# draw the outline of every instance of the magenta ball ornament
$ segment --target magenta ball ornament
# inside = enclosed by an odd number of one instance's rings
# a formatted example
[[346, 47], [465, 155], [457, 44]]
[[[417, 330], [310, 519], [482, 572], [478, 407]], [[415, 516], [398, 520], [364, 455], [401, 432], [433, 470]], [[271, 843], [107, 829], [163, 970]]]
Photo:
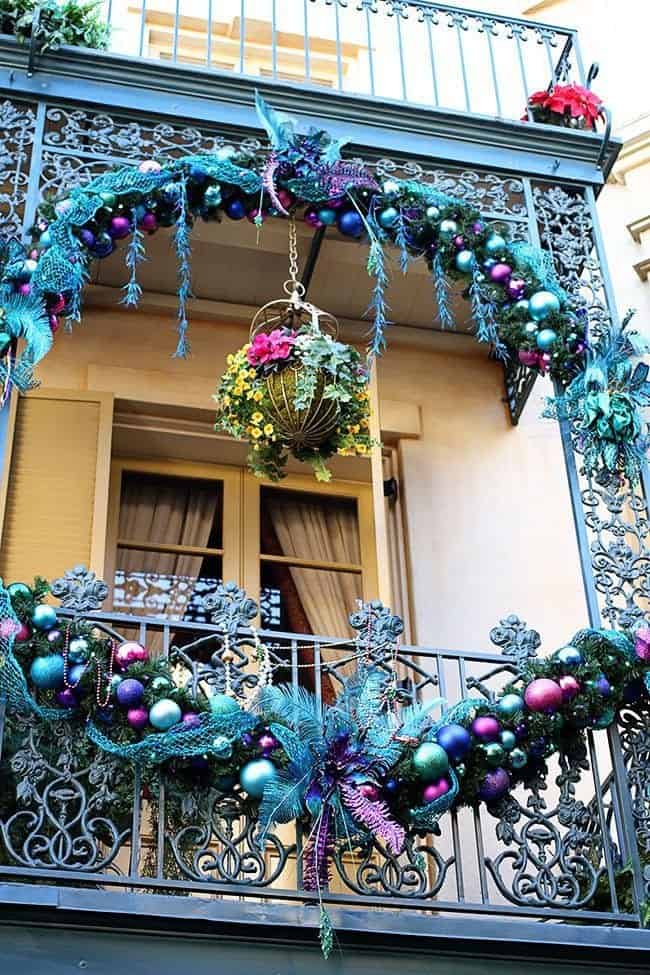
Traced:
[[424, 803], [429, 803], [434, 801], [450, 791], [450, 784], [448, 780], [444, 778], [440, 778], [426, 786], [423, 791], [422, 798]]
[[247, 220], [252, 223], [258, 225], [266, 220], [267, 215], [266, 211], [262, 210], [258, 208], [253, 208], [247, 212]]
[[48, 304], [48, 310], [50, 314], [58, 315], [62, 313], [65, 309], [66, 304], [64, 296], [60, 294], [54, 296], [52, 300]]
[[21, 283], [18, 287], [18, 292], [21, 296], [28, 297], [31, 293], [31, 285], [27, 283]]
[[122, 681], [118, 686], [116, 692], [116, 696], [119, 704], [123, 707], [130, 709], [137, 708], [141, 701], [144, 694], [144, 686], [140, 681], [128, 678]]
[[538, 365], [538, 354], [532, 351], [522, 349], [518, 351], [518, 358], [522, 365], [529, 367], [534, 367]]
[[127, 217], [118, 215], [112, 218], [109, 225], [109, 235], [115, 240], [123, 239], [128, 236], [131, 230], [131, 220]]
[[459, 250], [463, 249], [465, 246], [465, 238], [461, 235], [456, 235], [453, 241], [455, 247]]
[[546, 678], [539, 678], [532, 681], [525, 690], [524, 697], [525, 702], [528, 708], [534, 712], [550, 714], [553, 713], [560, 708], [563, 702], [562, 690], [559, 684], [553, 680]]
[[124, 670], [134, 663], [140, 662], [145, 663], [148, 659], [148, 652], [143, 646], [133, 641], [127, 641], [119, 646], [115, 651], [114, 656], [115, 662], [120, 669]]
[[129, 709], [127, 713], [127, 722], [132, 729], [136, 731], [140, 731], [148, 724], [148, 711], [142, 707], [135, 707]]
[[380, 792], [377, 786], [370, 782], [360, 783], [358, 790], [369, 802], [377, 802], [380, 798]]
[[258, 743], [261, 749], [265, 751], [272, 751], [278, 747], [278, 741], [272, 734], [268, 733], [264, 733], [259, 737]]
[[488, 803], [496, 802], [507, 792], [510, 786], [510, 777], [507, 771], [501, 767], [487, 773], [481, 782], [478, 793], [480, 798]]
[[580, 684], [573, 675], [564, 675], [559, 678], [558, 683], [561, 690], [563, 699], [565, 702], [570, 701], [580, 692]]
[[294, 202], [294, 198], [293, 194], [289, 191], [285, 189], [280, 189], [277, 193], [277, 197], [282, 206], [286, 209], [288, 209], [292, 206]]
[[488, 272], [490, 280], [494, 283], [505, 285], [509, 280], [512, 274], [512, 269], [509, 264], [501, 263], [497, 263], [491, 267]]
[[31, 638], [32, 634], [31, 629], [27, 623], [21, 622], [18, 629], [15, 634], [15, 638], [17, 642], [25, 642]]
[[304, 222], [313, 229], [317, 229], [323, 226], [322, 222], [320, 220], [316, 211], [309, 209], [304, 212]]
[[488, 715], [477, 717], [472, 723], [471, 730], [477, 739], [483, 742], [492, 742], [498, 740], [501, 731], [501, 727], [497, 719]]
[[148, 233], [152, 233], [158, 229], [158, 223], [156, 215], [152, 212], [146, 212], [142, 217], [140, 221], [140, 225], [143, 230]]

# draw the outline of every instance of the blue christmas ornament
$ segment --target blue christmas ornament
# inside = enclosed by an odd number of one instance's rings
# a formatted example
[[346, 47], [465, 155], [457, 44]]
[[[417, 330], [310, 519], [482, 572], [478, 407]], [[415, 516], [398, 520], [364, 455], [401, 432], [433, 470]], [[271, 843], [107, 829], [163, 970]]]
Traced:
[[523, 698], [519, 695], [515, 693], [509, 693], [500, 698], [497, 703], [497, 710], [501, 718], [510, 719], [514, 718], [517, 714], [523, 710], [524, 704]]
[[426, 210], [426, 218], [429, 223], [435, 223], [439, 220], [440, 216], [440, 212], [439, 208], [434, 205], [430, 205]]
[[458, 233], [458, 225], [455, 220], [446, 219], [440, 222], [439, 229], [440, 235], [445, 239], [449, 239]]
[[476, 260], [473, 252], [469, 250], [460, 250], [456, 256], [455, 260], [456, 268], [463, 273], [470, 273], [476, 263]]
[[528, 318], [529, 314], [529, 300], [524, 298], [519, 300], [514, 304], [513, 309], [518, 318], [523, 319]]
[[31, 592], [28, 586], [21, 582], [15, 582], [7, 585], [7, 591], [11, 599], [12, 599], [18, 596], [25, 597], [29, 597]]
[[612, 693], [612, 688], [610, 683], [605, 675], [601, 674], [595, 681], [595, 687], [598, 692], [604, 697], [610, 697]]
[[471, 736], [468, 730], [460, 724], [450, 724], [442, 727], [437, 731], [436, 736], [437, 742], [444, 750], [452, 761], [461, 761], [467, 754], [471, 746]]
[[227, 215], [230, 219], [237, 220], [243, 219], [246, 215], [246, 208], [244, 203], [240, 198], [236, 198], [229, 201], [226, 204], [224, 209]]
[[214, 738], [210, 747], [210, 750], [217, 758], [226, 759], [230, 758], [233, 752], [233, 747], [231, 741], [224, 735], [219, 735]]
[[68, 652], [68, 658], [73, 663], [83, 663], [87, 661], [89, 648], [88, 641], [83, 637], [76, 637], [70, 641]]
[[52, 654], [47, 656], [35, 658], [30, 668], [30, 677], [33, 684], [38, 688], [42, 690], [53, 690], [63, 687], [64, 679], [64, 671], [65, 665], [63, 656], [59, 654]]
[[39, 604], [34, 610], [31, 619], [33, 626], [37, 629], [46, 632], [54, 628], [57, 623], [57, 617], [54, 608], [45, 604]]
[[449, 759], [446, 751], [442, 746], [433, 742], [423, 742], [415, 751], [413, 755], [413, 766], [423, 782], [428, 783], [440, 779], [447, 772], [449, 765]]
[[161, 699], [152, 706], [149, 712], [149, 723], [158, 730], [165, 731], [180, 722], [182, 714], [181, 710], [178, 704], [170, 699]]
[[378, 223], [383, 229], [388, 230], [393, 227], [399, 218], [399, 212], [396, 207], [389, 206], [379, 212], [378, 217]]
[[558, 337], [556, 332], [552, 329], [548, 328], [544, 328], [537, 334], [536, 343], [541, 350], [546, 351], [552, 348], [556, 342]]
[[500, 743], [503, 749], [507, 752], [511, 752], [515, 747], [517, 739], [514, 733], [509, 730], [503, 730], [500, 735]]
[[326, 226], [331, 226], [335, 224], [337, 219], [337, 212], [332, 208], [325, 207], [317, 211], [317, 217], [320, 222]]
[[216, 694], [209, 698], [210, 709], [213, 714], [218, 715], [225, 715], [239, 710], [239, 706], [236, 700], [228, 695], [224, 694]]
[[67, 682], [70, 687], [74, 689], [78, 696], [81, 692], [81, 690], [78, 686], [83, 677], [86, 668], [84, 664], [79, 663], [68, 669]]
[[261, 799], [264, 792], [265, 786], [276, 778], [277, 774], [276, 768], [270, 760], [262, 758], [253, 760], [244, 765], [240, 771], [239, 780], [242, 789], [252, 798]]
[[383, 790], [386, 794], [391, 795], [396, 794], [399, 788], [399, 784], [398, 780], [394, 778], [390, 778], [385, 782], [383, 786]]
[[189, 168], [189, 176], [194, 182], [201, 183], [205, 181], [207, 177], [205, 170], [201, 167], [197, 165], [191, 165]]
[[556, 652], [555, 657], [563, 666], [572, 668], [581, 666], [584, 662], [583, 653], [577, 648], [569, 645], [562, 648]]
[[520, 748], [515, 748], [510, 753], [509, 757], [510, 763], [514, 769], [519, 769], [527, 765], [528, 757], [525, 751]]
[[112, 253], [115, 247], [114, 241], [108, 233], [103, 232], [97, 235], [92, 249], [92, 253], [99, 258], [105, 257]]
[[173, 683], [167, 676], [159, 675], [152, 680], [151, 685], [152, 690], [156, 692], [172, 690]]
[[497, 256], [501, 255], [507, 246], [506, 241], [501, 235], [494, 233], [487, 239], [485, 246], [486, 252], [491, 256]]
[[556, 295], [548, 291], [540, 291], [534, 293], [529, 299], [529, 313], [532, 318], [538, 321], [542, 321], [553, 313], [559, 312], [560, 308], [560, 300]]
[[337, 221], [337, 225], [340, 232], [346, 236], [353, 237], [358, 237], [362, 235], [364, 228], [363, 221], [359, 213], [355, 210], [344, 210], [339, 213]]
[[207, 187], [204, 193], [203, 200], [206, 207], [211, 208], [216, 208], [221, 204], [222, 200], [221, 187], [218, 185], [212, 185]]

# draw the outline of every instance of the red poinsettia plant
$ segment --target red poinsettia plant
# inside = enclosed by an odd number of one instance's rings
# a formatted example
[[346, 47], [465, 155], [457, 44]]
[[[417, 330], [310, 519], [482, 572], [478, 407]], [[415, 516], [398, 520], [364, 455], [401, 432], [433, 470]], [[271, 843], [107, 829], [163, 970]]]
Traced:
[[[556, 84], [549, 89], [533, 93], [528, 100], [528, 107], [534, 121], [575, 128], [587, 128], [594, 129], [598, 120], [604, 120], [604, 105], [602, 99], [588, 88], [572, 83], [567, 85]], [[526, 122], [529, 116], [527, 112], [521, 119]]]

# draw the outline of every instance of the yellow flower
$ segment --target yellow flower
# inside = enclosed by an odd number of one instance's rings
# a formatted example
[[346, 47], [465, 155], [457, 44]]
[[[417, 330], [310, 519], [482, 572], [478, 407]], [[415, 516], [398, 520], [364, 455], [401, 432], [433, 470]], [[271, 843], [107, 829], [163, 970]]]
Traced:
[[369, 420], [366, 418], [362, 418], [360, 422], [362, 428], [367, 429], [369, 426]]
[[259, 439], [262, 435], [262, 431], [261, 431], [258, 426], [257, 428], [253, 428], [250, 434], [254, 439]]
[[234, 396], [240, 396], [243, 394], [243, 390], [240, 385], [235, 385], [233, 388], [232, 392]]
[[231, 366], [234, 362], [234, 356], [231, 352], [227, 357], [226, 361], [228, 366]]
[[260, 390], [255, 390], [252, 395], [253, 398], [255, 402], [260, 402], [263, 398], [264, 393]]
[[368, 446], [367, 448], [366, 444], [361, 443], [356, 445], [356, 452], [361, 455], [365, 455], [368, 451]]
[[253, 423], [258, 425], [262, 422], [264, 418], [262, 412], [257, 411], [251, 415], [251, 420]]
[[354, 424], [356, 425], [348, 425], [348, 432], [352, 434], [357, 434], [360, 432], [360, 428], [359, 424]]
[[264, 434], [268, 437], [272, 435], [274, 431], [274, 429], [273, 424], [269, 423], [268, 423], [264, 426], [263, 430]]
[[248, 370], [248, 377], [252, 379], [253, 378], [255, 378], [256, 374], [256, 369], [252, 368]]
[[231, 398], [230, 395], [225, 395], [223, 398], [222, 403], [224, 406], [228, 406], [231, 402]]
[[364, 391], [358, 392], [356, 395], [356, 399], [361, 402], [367, 399], [368, 399], [369, 395], [367, 391], [365, 389]]

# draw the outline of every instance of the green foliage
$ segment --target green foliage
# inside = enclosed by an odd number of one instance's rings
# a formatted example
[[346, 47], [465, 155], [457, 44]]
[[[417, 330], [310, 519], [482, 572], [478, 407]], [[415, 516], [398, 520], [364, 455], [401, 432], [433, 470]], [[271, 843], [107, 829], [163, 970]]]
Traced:
[[78, 0], [0, 0], [0, 33], [15, 36], [20, 43], [31, 42], [35, 9], [40, 6], [40, 15], [36, 30], [37, 49], [41, 52], [55, 50], [63, 45], [103, 50], [108, 46], [109, 29], [102, 19], [100, 0], [89, 0], [85, 3]]

